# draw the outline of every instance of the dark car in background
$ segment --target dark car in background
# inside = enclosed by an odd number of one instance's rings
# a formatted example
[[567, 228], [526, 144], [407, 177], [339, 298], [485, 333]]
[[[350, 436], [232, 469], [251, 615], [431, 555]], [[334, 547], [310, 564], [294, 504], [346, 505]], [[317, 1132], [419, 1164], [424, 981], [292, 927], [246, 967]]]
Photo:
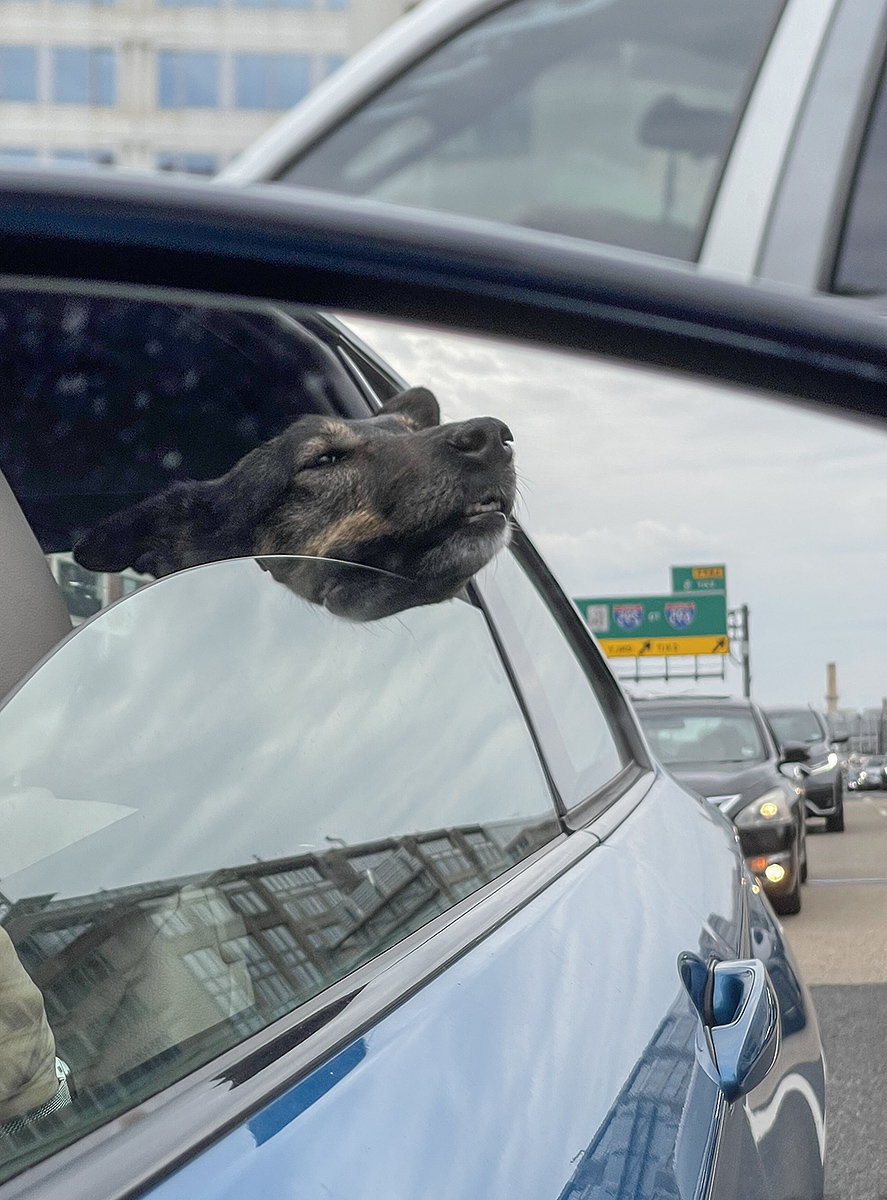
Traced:
[[766, 708], [765, 715], [776, 740], [781, 747], [795, 742], [804, 744], [808, 750], [808, 762], [803, 766], [805, 801], [808, 814], [815, 817], [824, 817], [828, 832], [841, 832], [844, 828], [843, 791], [843, 773], [836, 747], [849, 741], [849, 733], [834, 734], [829, 728], [824, 717], [809, 706], [790, 707]]
[[[731, 819], [738, 833], [742, 850], [754, 874], [759, 877], [777, 913], [796, 914], [801, 908], [801, 884], [806, 877], [807, 860], [802, 798], [804, 792], [794, 768], [775, 742], [761, 710], [752, 702], [744, 699], [683, 697], [652, 700], [635, 700], [635, 709], [655, 757], [682, 783], [711, 802]], [[789, 754], [796, 757], [801, 751], [795, 746]]]
[[857, 764], [853, 764], [848, 768], [847, 785], [849, 790], [881, 790], [887, 787], [887, 757], [873, 755], [865, 757]]

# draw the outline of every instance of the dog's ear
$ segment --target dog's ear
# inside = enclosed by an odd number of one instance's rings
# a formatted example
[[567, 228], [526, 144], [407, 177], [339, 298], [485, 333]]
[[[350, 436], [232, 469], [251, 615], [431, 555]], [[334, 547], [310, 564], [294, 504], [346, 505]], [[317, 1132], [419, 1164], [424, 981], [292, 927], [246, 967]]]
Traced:
[[179, 568], [175, 537], [176, 525], [186, 513], [193, 484], [177, 484], [161, 492], [104, 519], [87, 531], [75, 544], [73, 550], [75, 560], [86, 569], [98, 572], [119, 572], [128, 567], [159, 577]]
[[98, 523], [80, 538], [74, 548], [75, 560], [87, 569], [100, 572], [118, 572], [128, 567], [157, 577], [201, 563], [249, 555], [253, 548], [255, 529], [265, 515], [276, 507], [292, 479], [294, 425], [268, 442], [259, 445], [237, 462], [226, 475], [207, 481], [182, 481]]
[[438, 402], [431, 391], [423, 387], [414, 387], [400, 393], [388, 400], [383, 406], [381, 412], [387, 414], [400, 414], [406, 416], [419, 429], [429, 428], [440, 424], [440, 410]]

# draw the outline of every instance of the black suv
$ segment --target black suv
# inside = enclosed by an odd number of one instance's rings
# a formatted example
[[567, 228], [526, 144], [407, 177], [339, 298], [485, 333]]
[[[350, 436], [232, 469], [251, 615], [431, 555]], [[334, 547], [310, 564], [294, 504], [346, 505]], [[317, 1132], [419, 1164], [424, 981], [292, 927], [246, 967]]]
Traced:
[[824, 817], [828, 832], [844, 831], [843, 786], [842, 768], [835, 747], [849, 740], [849, 734], [835, 734], [830, 731], [824, 717], [809, 706], [765, 708], [765, 715], [777, 742], [781, 747], [802, 743], [807, 751], [807, 761], [804, 766], [805, 782], [805, 802], [809, 816]]

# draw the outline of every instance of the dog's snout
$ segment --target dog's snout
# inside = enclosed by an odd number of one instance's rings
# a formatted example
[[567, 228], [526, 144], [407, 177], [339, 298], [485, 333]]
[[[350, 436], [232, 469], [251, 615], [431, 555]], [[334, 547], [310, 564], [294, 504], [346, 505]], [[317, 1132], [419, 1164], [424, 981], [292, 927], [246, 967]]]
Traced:
[[460, 453], [474, 459], [480, 464], [491, 463], [498, 459], [509, 459], [513, 453], [512, 445], [513, 435], [508, 426], [500, 420], [490, 417], [472, 419], [461, 423], [452, 428], [447, 438], [447, 443]]

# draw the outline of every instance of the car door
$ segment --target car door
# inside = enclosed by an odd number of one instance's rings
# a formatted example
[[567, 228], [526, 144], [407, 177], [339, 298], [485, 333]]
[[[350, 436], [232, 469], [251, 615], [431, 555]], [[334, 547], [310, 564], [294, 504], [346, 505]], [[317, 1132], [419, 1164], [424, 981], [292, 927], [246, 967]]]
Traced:
[[[719, 813], [660, 775], [640, 805], [628, 805], [588, 775], [586, 761], [596, 741], [594, 723], [583, 709], [580, 661], [585, 661], [621, 718], [618, 727], [627, 744], [637, 743], [637, 730], [574, 609], [566, 603], [530, 545], [519, 536], [514, 554], [496, 562], [481, 575], [480, 586], [523, 682], [530, 714], [545, 748], [569, 826], [590, 829], [605, 840], [598, 854], [611, 855], [617, 871], [632, 880], [631, 889], [649, 890], [649, 907], [643, 919], [645, 951], [654, 943], [678, 955], [669, 905], [676, 903], [699, 920], [698, 954], [706, 963], [717, 959], [728, 972], [734, 960], [759, 959], [766, 967], [778, 999], [782, 1049], [767, 1077], [736, 1103], [704, 1082], [708, 1050], [700, 1045], [700, 1016], [682, 988], [674, 997], [664, 956], [660, 981], [649, 980], [663, 998], [673, 996], [620, 1104], [624, 1108], [614, 1127], [628, 1116], [650, 1122], [650, 1146], [660, 1146], [659, 1188], [669, 1175], [678, 1195], [686, 1194], [690, 1137], [678, 1138], [677, 1129], [692, 1125], [674, 1101], [675, 1072], [687, 1071], [686, 1105], [692, 1106], [697, 1137], [707, 1115], [711, 1140], [707, 1149], [712, 1195], [782, 1195], [812, 1194], [820, 1187], [824, 1134], [822, 1103], [823, 1079], [814, 1011], [758, 886], [745, 870], [732, 826]], [[636, 1161], [629, 1158], [615, 1194], [629, 1194]], [[631, 1004], [608, 971], [607, 982], [614, 989], [613, 1004]], [[585, 1180], [593, 1178], [595, 1150], [583, 1168]], [[612, 1130], [598, 1148], [614, 1150]], [[638, 863], [646, 864], [643, 876], [632, 877]], [[626, 903], [617, 890], [610, 903]], [[790, 1094], [793, 1103], [784, 1104], [781, 1092]]]

